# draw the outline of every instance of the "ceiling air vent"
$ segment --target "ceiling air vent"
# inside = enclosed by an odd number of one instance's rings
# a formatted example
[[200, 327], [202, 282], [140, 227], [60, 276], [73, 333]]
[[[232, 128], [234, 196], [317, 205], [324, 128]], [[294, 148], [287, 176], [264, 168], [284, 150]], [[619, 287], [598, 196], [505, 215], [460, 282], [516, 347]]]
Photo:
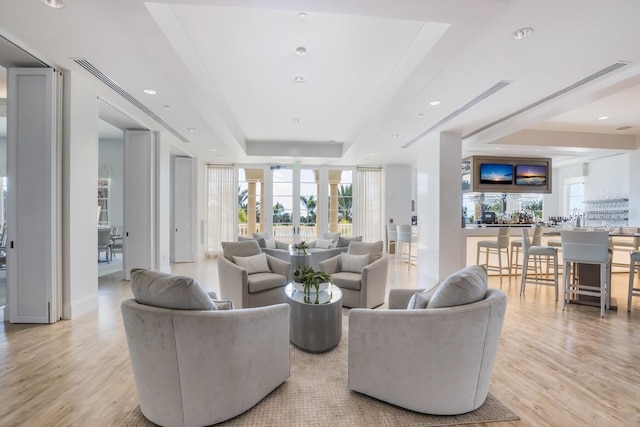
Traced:
[[494, 94], [511, 83], [511, 81], [502, 80], [473, 99], [444, 118], [402, 146], [402, 148], [407, 148], [409, 147], [425, 136], [464, 112], [490, 96]]
[[584, 85], [629, 64], [627, 61], [619, 61], [584, 78], [562, 89], [536, 101], [491, 123], [481, 127], [463, 136], [462, 139], [466, 139], [492, 127], [539, 106], [568, 92]]
[[143, 112], [165, 128], [183, 142], [189, 143], [190, 141], [178, 132], [178, 131], [168, 124], [161, 118], [139, 101], [91, 63], [84, 59], [74, 59], [75, 62], [123, 97]]

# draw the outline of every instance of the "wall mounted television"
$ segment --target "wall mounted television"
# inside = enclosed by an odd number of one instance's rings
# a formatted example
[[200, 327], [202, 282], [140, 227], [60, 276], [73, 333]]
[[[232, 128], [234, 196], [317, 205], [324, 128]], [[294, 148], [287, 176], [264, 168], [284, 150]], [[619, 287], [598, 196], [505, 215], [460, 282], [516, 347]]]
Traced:
[[515, 168], [516, 172], [515, 184], [519, 186], [530, 186], [545, 187], [547, 180], [547, 169], [546, 165], [531, 165], [517, 164]]
[[508, 164], [480, 163], [480, 183], [483, 184], [498, 185], [513, 184], [513, 165]]
[[473, 156], [462, 160], [463, 167], [462, 174], [463, 192], [489, 192], [512, 193], [551, 193], [552, 184], [552, 164], [550, 158], [505, 157], [486, 156]]

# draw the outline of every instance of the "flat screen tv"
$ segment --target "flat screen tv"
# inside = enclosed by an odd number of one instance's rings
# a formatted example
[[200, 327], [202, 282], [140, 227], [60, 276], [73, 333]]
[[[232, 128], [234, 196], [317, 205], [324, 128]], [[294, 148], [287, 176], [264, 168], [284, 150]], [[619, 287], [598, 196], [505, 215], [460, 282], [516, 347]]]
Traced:
[[547, 186], [547, 169], [546, 165], [516, 165], [516, 185], [527, 186]]
[[490, 184], [509, 185], [513, 183], [513, 166], [510, 164], [504, 164], [482, 163], [480, 166], [480, 184]]

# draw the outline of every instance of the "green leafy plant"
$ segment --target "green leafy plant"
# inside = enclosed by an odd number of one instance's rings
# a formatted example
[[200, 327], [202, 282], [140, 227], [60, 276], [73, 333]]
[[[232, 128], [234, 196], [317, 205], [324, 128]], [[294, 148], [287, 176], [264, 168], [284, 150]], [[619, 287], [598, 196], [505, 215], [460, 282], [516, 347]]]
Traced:
[[310, 266], [303, 266], [302, 268], [294, 270], [293, 275], [293, 280], [298, 283], [302, 284], [306, 295], [309, 296], [311, 292], [312, 288], [314, 288], [317, 295], [321, 283], [333, 283], [333, 281], [329, 274], [320, 271], [316, 271]]
[[305, 241], [302, 241], [298, 243], [293, 245], [293, 249], [296, 250], [299, 255], [306, 255], [307, 251], [309, 248]]

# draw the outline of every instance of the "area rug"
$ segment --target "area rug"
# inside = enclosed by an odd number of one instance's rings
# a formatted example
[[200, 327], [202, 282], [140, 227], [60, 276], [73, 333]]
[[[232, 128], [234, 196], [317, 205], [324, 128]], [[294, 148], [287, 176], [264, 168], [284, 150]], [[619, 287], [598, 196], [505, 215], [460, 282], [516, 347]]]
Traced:
[[[443, 426], [516, 420], [520, 419], [515, 413], [490, 394], [483, 405], [473, 412], [455, 416], [441, 416], [427, 415], [409, 411], [349, 390], [347, 384], [348, 317], [343, 317], [343, 334], [340, 344], [334, 349], [324, 354], [312, 354], [304, 352], [292, 345], [290, 353], [291, 359], [291, 373], [289, 379], [254, 407], [238, 417], [216, 425], [223, 426], [259, 427], [270, 426], [346, 426]], [[146, 427], [156, 425], [145, 419], [138, 406], [127, 417], [122, 425], [128, 427]]]

